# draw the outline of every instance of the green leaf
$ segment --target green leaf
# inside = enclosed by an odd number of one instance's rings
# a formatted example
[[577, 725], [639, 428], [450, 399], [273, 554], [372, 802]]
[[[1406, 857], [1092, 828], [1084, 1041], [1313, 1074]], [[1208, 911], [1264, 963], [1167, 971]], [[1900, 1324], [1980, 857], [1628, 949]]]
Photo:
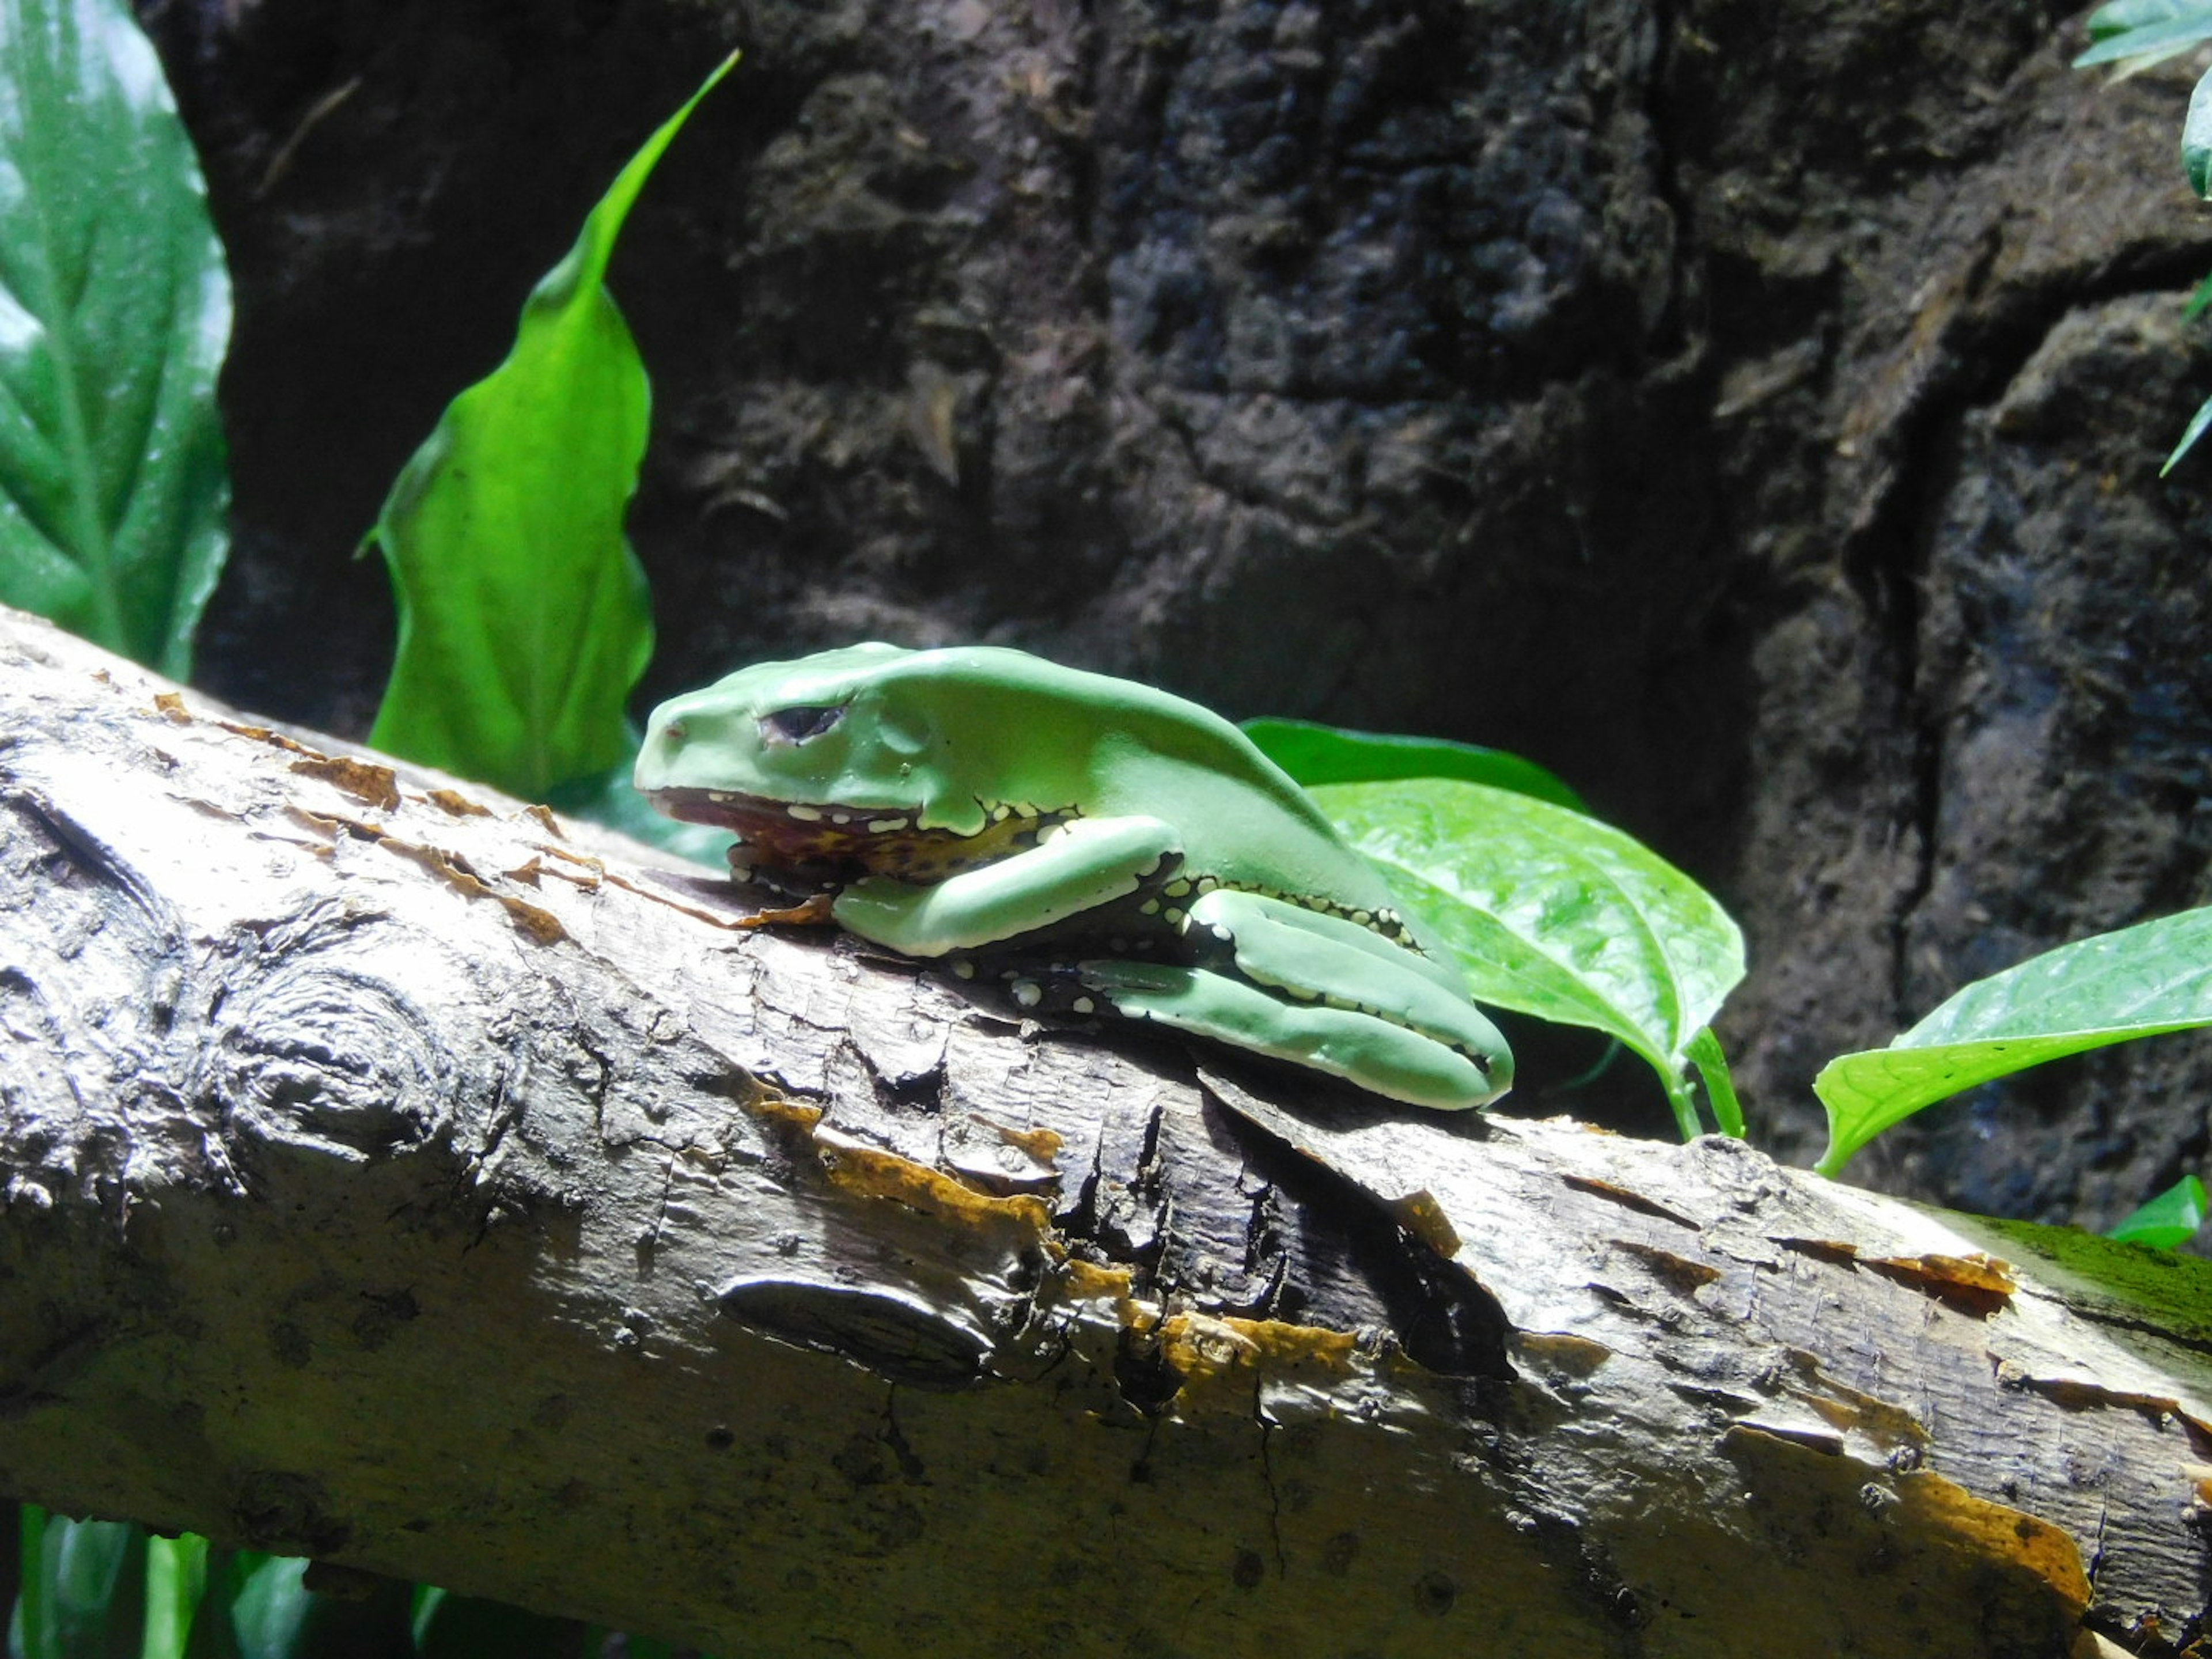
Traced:
[[1579, 795], [1553, 773], [1536, 763], [1505, 751], [1442, 739], [1366, 732], [1296, 720], [1262, 718], [1243, 722], [1245, 736], [1297, 781], [1305, 787], [1419, 777], [1457, 778], [1527, 795], [1580, 811], [1588, 810]]
[[19, 1645], [23, 1659], [137, 1659], [143, 1627], [146, 1551], [144, 1529], [131, 1523], [68, 1519], [26, 1504], [21, 1509], [24, 1580], [10, 1645]]
[[1731, 1073], [1716, 1035], [1708, 1025], [1694, 1035], [1687, 1046], [1685, 1055], [1701, 1079], [1718, 1129], [1733, 1139], [1746, 1139], [1747, 1130], [1741, 1103], [1734, 1088]]
[[155, 53], [122, 0], [8, 0], [0, 5], [0, 598], [180, 680], [190, 674], [192, 635], [225, 558], [228, 482], [214, 389], [232, 320], [228, 279], [206, 209], [204, 186]]
[[2192, 9], [2188, 0], [2113, 0], [2100, 7], [2087, 18], [2085, 27], [2093, 42], [2102, 41], [2139, 27], [2165, 22], [2188, 14]]
[[2045, 1061], [2133, 1038], [2212, 1024], [2212, 908], [2199, 908], [2075, 942], [1964, 988], [1886, 1048], [1853, 1053], [1830, 1061], [1814, 1082], [1829, 1116], [1831, 1141], [1816, 1170], [1832, 1176], [1873, 1137], [1939, 1099]]
[[2110, 1238], [2172, 1250], [2186, 1242], [2200, 1230], [2207, 1218], [2208, 1194], [2203, 1181], [2192, 1173], [2139, 1207], [2107, 1232]]
[[2166, 476], [2212, 425], [2212, 398], [2208, 398], [2193, 414], [2180, 440], [2161, 466], [2160, 473], [2160, 477]]
[[1632, 836], [1583, 814], [1510, 792], [1455, 779], [1318, 786], [1310, 793], [1352, 842], [1381, 867], [1402, 904], [1425, 921], [1463, 969], [1475, 1000], [1607, 1033], [1641, 1055], [1657, 1070], [1686, 1139], [1698, 1129], [1684, 1073], [1692, 1044], [1743, 974], [1742, 939], [1735, 925], [1710, 895]]
[[[2201, 76], [2193, 89], [2182, 130], [2181, 156], [2191, 186], [2201, 199], [2212, 194], [2212, 70]], [[2208, 22], [2203, 33], [2212, 37], [2212, 22]]]
[[308, 1563], [299, 1558], [270, 1557], [248, 1568], [229, 1609], [239, 1651], [247, 1659], [295, 1659], [305, 1650], [306, 1640], [319, 1600], [304, 1587], [304, 1577]]
[[622, 529], [647, 436], [650, 389], [627, 325], [602, 282], [622, 224], [653, 168], [699, 100], [732, 66], [734, 55], [642, 146], [588, 217], [576, 245], [528, 297], [512, 352], [492, 374], [460, 394], [396, 482], [370, 538], [386, 554], [398, 598], [400, 630], [394, 670], [370, 738], [376, 746], [541, 800], [556, 783], [615, 766], [628, 750], [623, 703], [651, 656], [652, 627], [645, 579]]
[[207, 1592], [209, 1540], [204, 1536], [186, 1532], [173, 1539], [156, 1536], [147, 1539], [146, 1625], [140, 1659], [185, 1659], [196, 1619]]
[[2099, 33], [2095, 21], [2117, 9], [2107, 6], [2092, 18], [2091, 31], [2094, 45], [2073, 60], [2073, 67], [2082, 69], [2124, 59], [2153, 55], [2169, 56], [2203, 39], [2212, 38], [2212, 8], [2197, 3], [2172, 6], [2164, 16], [2152, 16], [2153, 8], [2142, 8], [2142, 20]]
[[2185, 320], [2194, 321], [2212, 307], [2212, 273], [2199, 280], [2185, 304], [2184, 314]]

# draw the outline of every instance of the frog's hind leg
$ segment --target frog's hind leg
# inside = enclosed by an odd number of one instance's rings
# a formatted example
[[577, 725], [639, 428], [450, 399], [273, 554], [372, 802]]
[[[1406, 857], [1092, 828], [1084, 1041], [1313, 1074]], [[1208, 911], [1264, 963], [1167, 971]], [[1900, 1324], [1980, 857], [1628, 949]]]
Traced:
[[1480, 1105], [1502, 1091], [1470, 1057], [1419, 1032], [1359, 1011], [1314, 1002], [1294, 1002], [1212, 969], [1140, 963], [1091, 960], [1078, 965], [1081, 981], [1115, 1012], [1293, 1062], [1340, 1077], [1387, 1097], [1431, 1109], [1458, 1109]]

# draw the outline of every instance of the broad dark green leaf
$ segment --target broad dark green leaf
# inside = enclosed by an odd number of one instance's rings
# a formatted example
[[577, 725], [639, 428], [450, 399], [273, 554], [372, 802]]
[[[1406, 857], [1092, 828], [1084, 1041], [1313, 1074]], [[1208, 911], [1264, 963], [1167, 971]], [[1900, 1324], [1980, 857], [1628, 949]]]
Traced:
[[1398, 896], [1454, 954], [1477, 1001], [1607, 1032], [1644, 1057], [1659, 1074], [1686, 1137], [1698, 1128], [1685, 1074], [1693, 1043], [1744, 972], [1742, 939], [1736, 926], [1710, 895], [1632, 836], [1583, 814], [1511, 792], [1458, 780], [1433, 779], [1318, 786], [1312, 795], [1349, 840], [1381, 868]]
[[1514, 792], [1577, 811], [1588, 811], [1581, 798], [1564, 781], [1540, 765], [1505, 751], [1442, 739], [1365, 732], [1301, 720], [1263, 717], [1243, 722], [1243, 731], [1261, 750], [1304, 787], [1419, 777], [1455, 778]]
[[646, 143], [592, 211], [575, 246], [527, 299], [513, 350], [494, 374], [460, 394], [396, 482], [371, 537], [387, 557], [398, 600], [399, 638], [393, 673], [370, 738], [380, 748], [542, 799], [556, 783], [614, 767], [627, 752], [624, 702], [652, 653], [652, 623], [643, 574], [622, 527], [647, 436], [650, 391], [629, 329], [602, 281], [623, 221], [652, 170], [696, 105], [736, 61], [720, 65], [692, 98]]
[[1829, 1062], [1814, 1085], [1828, 1113], [1831, 1141], [1816, 1169], [1832, 1176], [1874, 1136], [1939, 1099], [2045, 1061], [2133, 1038], [2212, 1024], [2212, 908], [2198, 908], [2065, 945], [1963, 988], [1885, 1048], [1849, 1054]]
[[122, 0], [0, 0], [0, 598], [177, 678], [189, 677], [192, 635], [225, 557], [228, 484], [214, 388], [231, 325], [230, 289], [198, 167], [154, 52]]
[[2193, 1237], [2207, 1219], [2208, 1194], [2203, 1181], [2192, 1173], [2137, 1208], [2109, 1231], [2107, 1236], [2118, 1241], [2146, 1244], [2159, 1249], [2173, 1249]]

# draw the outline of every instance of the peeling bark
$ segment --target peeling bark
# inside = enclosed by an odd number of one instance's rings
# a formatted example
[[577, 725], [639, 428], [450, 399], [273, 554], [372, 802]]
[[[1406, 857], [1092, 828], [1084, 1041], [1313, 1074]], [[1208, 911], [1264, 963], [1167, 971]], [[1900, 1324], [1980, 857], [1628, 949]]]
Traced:
[[1506, 1116], [1403, 1117], [1351, 1091], [1119, 1032], [1025, 1024], [937, 975], [824, 935], [741, 932], [723, 884], [517, 805], [264, 729], [9, 612], [0, 636], [0, 1491], [410, 1577], [742, 1653], [1447, 1655], [2067, 1655], [2108, 1638], [2193, 1634], [2208, 1569], [2197, 1482], [2212, 1460], [2206, 1353], [2206, 1264], [2122, 1253], [2157, 1283], [2124, 1301], [2034, 1254], [2043, 1242], [1820, 1182], [1717, 1139], [1676, 1148]]

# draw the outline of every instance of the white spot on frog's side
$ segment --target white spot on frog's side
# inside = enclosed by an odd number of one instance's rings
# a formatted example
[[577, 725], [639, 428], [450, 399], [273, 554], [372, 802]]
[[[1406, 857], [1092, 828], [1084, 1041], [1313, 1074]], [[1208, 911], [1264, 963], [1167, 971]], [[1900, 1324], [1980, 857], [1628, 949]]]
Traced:
[[708, 791], [708, 799], [715, 804], [730, 804], [740, 799], [738, 795], [726, 792]]
[[1158, 915], [1160, 910], [1160, 902], [1157, 899], [1147, 899], [1139, 905], [1140, 913], [1147, 915]]
[[1192, 884], [1189, 881], [1178, 878], [1166, 884], [1162, 890], [1167, 897], [1179, 898], [1188, 896], [1192, 890]]
[[1182, 908], [1170, 908], [1164, 912], [1164, 919], [1171, 925], [1180, 926], [1183, 921], [1186, 914]]
[[1025, 1009], [1033, 1009], [1042, 1002], [1042, 989], [1036, 981], [1028, 980], [1016, 980], [1012, 986], [1012, 994], [1017, 1005]]
[[789, 804], [786, 809], [787, 815], [792, 818], [804, 822], [821, 822], [824, 816], [818, 809], [801, 804]]
[[905, 830], [909, 827], [910, 820], [904, 817], [895, 817], [870, 821], [866, 826], [869, 832], [880, 834]]
[[838, 811], [831, 813], [831, 821], [836, 825], [848, 825], [853, 821], [853, 815], [848, 812]]
[[1073, 1000], [1071, 1005], [1073, 1011], [1079, 1013], [1089, 1015], [1096, 1012], [1096, 1005], [1091, 998], [1085, 996], [1080, 996]]
[[975, 964], [971, 960], [961, 959], [952, 963], [952, 970], [956, 976], [964, 980], [973, 980], [976, 973]]

